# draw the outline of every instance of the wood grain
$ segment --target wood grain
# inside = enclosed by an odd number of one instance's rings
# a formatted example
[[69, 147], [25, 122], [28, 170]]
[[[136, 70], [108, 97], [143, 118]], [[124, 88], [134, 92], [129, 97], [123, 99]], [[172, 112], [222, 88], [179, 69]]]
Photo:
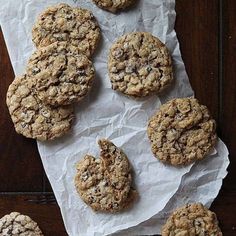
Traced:
[[218, 46], [219, 42], [218, 35], [218, 23], [219, 19], [218, 8], [218, 0], [203, 0], [199, 1], [191, 0], [176, 0], [176, 13], [177, 11], [176, 27], [177, 35], [180, 42], [183, 60], [184, 60], [187, 72], [196, 97], [203, 104], [207, 105], [215, 119], [218, 120], [218, 105], [219, 101], [218, 92], [218, 81], [219, 83], [218, 68], [219, 63]]
[[219, 112], [220, 116], [219, 119], [220, 135], [227, 145], [230, 155], [230, 165], [228, 169], [229, 173], [224, 182], [223, 187], [212, 208], [217, 214], [221, 222], [221, 226], [225, 236], [236, 236], [236, 162], [235, 155], [236, 157], [236, 125], [235, 121], [236, 111], [236, 76], [235, 78], [236, 70], [235, 60], [236, 42], [236, 1], [232, 0], [221, 0], [222, 7], [221, 11], [222, 15], [222, 21], [221, 23], [222, 27], [221, 31], [222, 43], [221, 48], [222, 52], [221, 54], [222, 74], [220, 84], [220, 103]]
[[226, 179], [224, 189], [236, 191], [236, 161], [235, 157], [236, 153], [236, 124], [235, 120], [236, 114], [236, 67], [235, 63], [236, 41], [236, 1], [232, 0], [225, 0], [224, 3], [222, 13], [223, 11], [223, 26], [224, 24], [223, 33], [223, 53], [222, 57], [223, 61], [223, 75], [221, 83], [222, 83], [222, 95], [220, 115], [220, 130], [221, 136], [226, 143], [229, 149], [230, 155], [231, 164], [229, 170], [229, 175]]

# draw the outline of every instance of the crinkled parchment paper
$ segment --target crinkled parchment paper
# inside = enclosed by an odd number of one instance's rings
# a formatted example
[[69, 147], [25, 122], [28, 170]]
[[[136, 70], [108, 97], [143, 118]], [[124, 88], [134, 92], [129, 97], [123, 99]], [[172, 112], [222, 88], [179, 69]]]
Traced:
[[[39, 150], [45, 170], [50, 181], [59, 204], [67, 231], [69, 235], [98, 236], [108, 235], [114, 233], [118, 235], [143, 235], [159, 233], [161, 227], [167, 216], [174, 208], [187, 202], [200, 201], [209, 206], [217, 195], [222, 183], [222, 179], [227, 175], [228, 157], [228, 152], [226, 147], [220, 139], [215, 150], [207, 159], [183, 168], [177, 168], [166, 166], [155, 159], [152, 154], [146, 132], [148, 118], [157, 110], [160, 104], [174, 97], [194, 96], [190, 85], [181, 56], [178, 41], [174, 29], [175, 17], [175, 0], [141, 0], [129, 11], [115, 15], [99, 9], [89, 0], [68, 1], [44, 0], [0, 0], [0, 21], [14, 70], [17, 75], [23, 72], [27, 60], [34, 49], [31, 39], [31, 29], [37, 15], [48, 6], [61, 2], [65, 2], [72, 5], [84, 7], [93, 11], [101, 27], [103, 37], [94, 60], [97, 75], [95, 84], [89, 96], [81, 103], [76, 106], [76, 122], [72, 132], [64, 137], [52, 142], [38, 143]], [[159, 97], [155, 96], [136, 101], [113, 91], [110, 86], [107, 70], [107, 59], [108, 49], [117, 37], [132, 31], [148, 31], [157, 36], [165, 43], [171, 52], [173, 58], [176, 82], [165, 96]], [[128, 156], [135, 172], [135, 184], [141, 196], [132, 209], [119, 214], [110, 214], [94, 213], [80, 198], [76, 192], [73, 181], [75, 173], [75, 163], [88, 153], [98, 156], [99, 152], [97, 144], [97, 140], [102, 137], [108, 138], [123, 149]]]

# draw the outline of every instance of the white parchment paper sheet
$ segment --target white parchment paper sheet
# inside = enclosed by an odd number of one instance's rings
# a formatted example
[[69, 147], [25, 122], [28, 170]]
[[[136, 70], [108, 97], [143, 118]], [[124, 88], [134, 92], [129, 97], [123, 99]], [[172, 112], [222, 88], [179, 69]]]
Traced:
[[[146, 133], [147, 120], [158, 108], [164, 102], [174, 97], [194, 96], [190, 85], [181, 56], [178, 41], [174, 29], [175, 17], [175, 0], [141, 0], [129, 11], [115, 15], [99, 9], [89, 0], [68, 1], [44, 0], [0, 0], [0, 20], [13, 67], [16, 74], [23, 73], [26, 62], [34, 49], [31, 39], [31, 29], [37, 15], [48, 6], [61, 2], [65, 2], [72, 5], [84, 7], [92, 10], [98, 20], [102, 30], [103, 38], [94, 60], [97, 76], [95, 84], [89, 96], [81, 103], [76, 106], [76, 122], [72, 132], [64, 137], [52, 142], [44, 143], [37, 143], [45, 170], [52, 186], [62, 213], [66, 228], [69, 235], [99, 236], [112, 234], [116, 232], [120, 235], [142, 235], [160, 233], [160, 228], [170, 211], [175, 207], [187, 202], [200, 201], [209, 206], [218, 193], [222, 184], [222, 180], [227, 174], [226, 169], [228, 165], [228, 150], [220, 140], [210, 158], [184, 168], [176, 168], [164, 165], [155, 159], [151, 153], [150, 146]], [[167, 46], [171, 52], [173, 58], [176, 81], [163, 98], [155, 96], [137, 101], [133, 100], [115, 92], [111, 89], [107, 72], [107, 56], [109, 47], [119, 36], [132, 31], [147, 31], [159, 37]], [[128, 211], [116, 215], [95, 213], [80, 199], [74, 187], [73, 180], [75, 173], [75, 163], [87, 153], [98, 156], [99, 152], [96, 142], [101, 137], [108, 138], [123, 149], [128, 156], [135, 172], [135, 183], [140, 195], [139, 199], [133, 208]]]

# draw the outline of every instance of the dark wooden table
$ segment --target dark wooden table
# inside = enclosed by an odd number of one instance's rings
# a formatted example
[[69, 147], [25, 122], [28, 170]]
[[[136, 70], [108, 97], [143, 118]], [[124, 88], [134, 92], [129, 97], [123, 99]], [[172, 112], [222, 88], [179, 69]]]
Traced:
[[[211, 111], [218, 124], [218, 134], [222, 138], [229, 148], [231, 163], [229, 169], [229, 173], [218, 196], [211, 209], [217, 213], [224, 236], [236, 236], [236, 230], [236, 124], [235, 120], [236, 112], [236, 0], [176, 0], [176, 6], [177, 16], [176, 29], [180, 43], [183, 57], [192, 86], [196, 93], [196, 96], [202, 103], [207, 105]], [[45, 234], [51, 236], [61, 236], [66, 235], [61, 216], [60, 211], [54, 199], [53, 193], [44, 171], [42, 165], [37, 149], [35, 141], [27, 139], [15, 133], [14, 129], [5, 104], [5, 97], [7, 89], [14, 77], [14, 75], [2, 34], [0, 36], [0, 155], [0, 217], [12, 211], [18, 211], [31, 216], [36, 221], [37, 221]]]

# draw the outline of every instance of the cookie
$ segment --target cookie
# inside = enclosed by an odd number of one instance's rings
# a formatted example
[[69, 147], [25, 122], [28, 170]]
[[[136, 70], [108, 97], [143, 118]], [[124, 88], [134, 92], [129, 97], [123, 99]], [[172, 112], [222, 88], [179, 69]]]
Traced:
[[71, 128], [72, 122], [74, 117], [73, 108], [70, 106], [56, 107], [54, 108], [50, 106], [43, 104], [34, 93], [34, 85], [33, 81], [25, 75], [23, 75], [16, 78], [9, 87], [8, 89], [6, 102], [13, 122], [15, 127], [16, 132], [23, 135], [28, 138], [33, 138], [41, 141], [50, 140], [54, 139], [63, 135]]
[[145, 32], [135, 32], [123, 36], [114, 43], [111, 48], [109, 53], [108, 66], [109, 74], [112, 86], [113, 89], [121, 92], [127, 95], [137, 97], [144, 97], [155, 93], [159, 93], [171, 83], [173, 79], [172, 64], [170, 55], [167, 48], [160, 40], [149, 33]]
[[100, 158], [98, 159], [94, 158], [93, 156], [87, 155], [80, 161], [77, 164], [77, 173], [75, 179], [75, 183], [76, 189], [79, 194], [85, 203], [89, 205], [93, 210], [98, 211], [114, 213], [114, 212], [118, 212], [131, 206], [137, 196], [137, 191], [131, 188], [132, 177], [131, 172], [131, 168], [127, 157], [122, 150], [117, 147], [111, 142], [107, 140], [103, 139], [98, 141], [101, 151]]
[[215, 144], [217, 139], [216, 130], [216, 122], [212, 119], [206, 106], [199, 104], [198, 100], [191, 98], [177, 98], [179, 99], [174, 99], [161, 106], [159, 110], [150, 120], [148, 126], [148, 136], [151, 142], [152, 151], [157, 158], [163, 162], [175, 165], [186, 165], [198, 160], [202, 159], [211, 151]]
[[32, 29], [32, 39], [36, 47], [42, 47], [50, 45], [52, 43], [60, 41], [66, 41], [75, 46], [78, 47], [79, 51], [90, 57], [94, 52], [98, 43], [100, 36], [100, 29], [96, 20], [92, 13], [88, 10], [80, 8], [73, 8], [66, 4], [62, 3], [62, 4], [55, 5], [48, 8], [42, 13], [41, 13]]
[[94, 68], [91, 61], [83, 54], [78, 54], [78, 48], [71, 45], [65, 42], [56, 42], [48, 46], [38, 49], [30, 58], [27, 65], [26, 72], [28, 76], [35, 81], [38, 98], [46, 104], [55, 106], [62, 105], [68, 105], [81, 100], [87, 95], [92, 85], [95, 75]]
[[120, 10], [122, 10], [128, 7], [134, 3], [136, 1], [134, 0], [93, 0], [94, 3], [99, 7], [103, 9], [114, 13]]
[[13, 212], [7, 215], [6, 215], [0, 219], [0, 235], [5, 236], [43, 236], [43, 234], [37, 224], [37, 223], [32, 220], [29, 216], [23, 215], [17, 212]]
[[162, 236], [199, 236], [221, 236], [223, 235], [219, 227], [216, 215], [205, 207], [200, 203], [194, 203], [192, 204], [188, 204], [174, 211], [165, 224], [162, 229]]

